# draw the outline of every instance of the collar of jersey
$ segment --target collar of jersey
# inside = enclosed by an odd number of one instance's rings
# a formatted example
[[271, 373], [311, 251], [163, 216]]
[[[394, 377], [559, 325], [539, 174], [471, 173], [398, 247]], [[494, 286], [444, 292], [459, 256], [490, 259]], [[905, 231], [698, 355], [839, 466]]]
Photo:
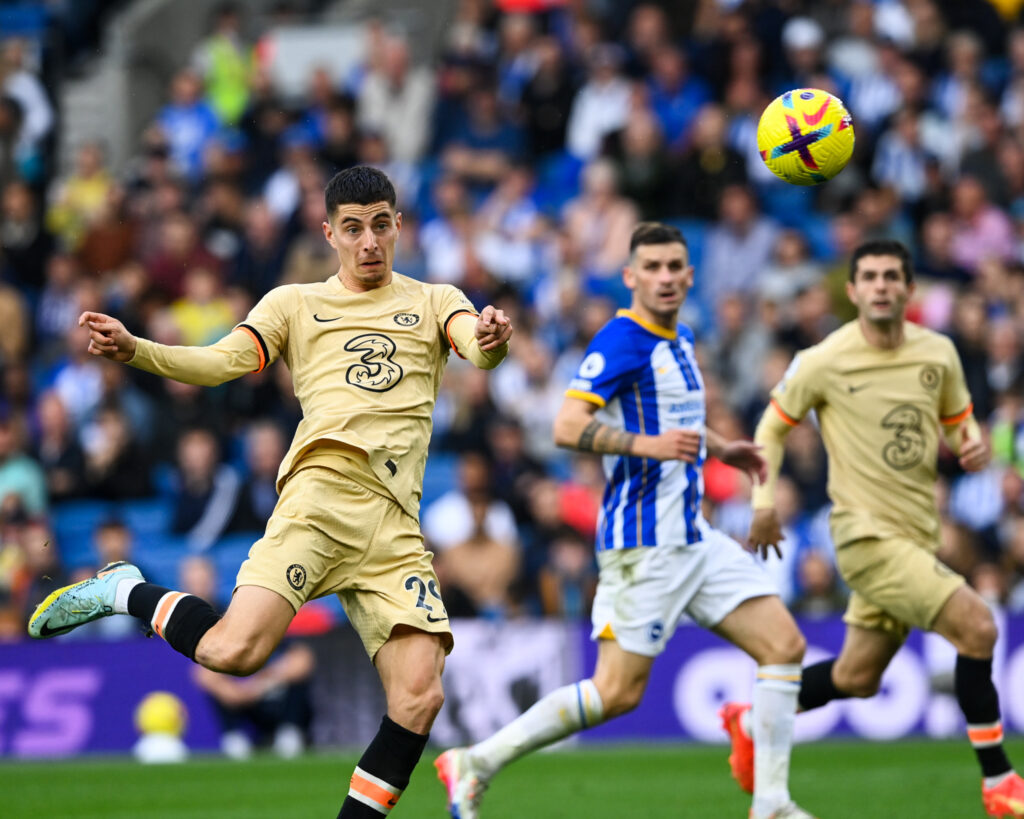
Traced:
[[619, 309], [615, 316], [629, 318], [650, 332], [658, 336], [666, 339], [673, 340], [677, 337], [677, 332], [666, 329], [650, 322], [646, 320], [631, 310], [627, 309]]

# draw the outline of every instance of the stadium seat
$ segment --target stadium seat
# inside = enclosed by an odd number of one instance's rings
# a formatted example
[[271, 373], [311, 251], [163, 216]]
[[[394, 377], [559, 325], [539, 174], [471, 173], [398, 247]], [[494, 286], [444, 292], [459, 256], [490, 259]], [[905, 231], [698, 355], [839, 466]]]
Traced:
[[457, 456], [451, 453], [441, 452], [431, 452], [428, 456], [424, 476], [421, 509], [423, 509], [457, 484]]
[[122, 502], [117, 511], [122, 520], [135, 536], [137, 540], [143, 540], [153, 535], [163, 535], [169, 531], [173, 515], [173, 508], [169, 500], [159, 497]]
[[65, 567], [72, 569], [91, 564], [95, 561], [93, 542], [93, 535], [98, 525], [115, 514], [115, 506], [107, 501], [89, 500], [67, 501], [53, 506], [51, 514], [53, 530]]

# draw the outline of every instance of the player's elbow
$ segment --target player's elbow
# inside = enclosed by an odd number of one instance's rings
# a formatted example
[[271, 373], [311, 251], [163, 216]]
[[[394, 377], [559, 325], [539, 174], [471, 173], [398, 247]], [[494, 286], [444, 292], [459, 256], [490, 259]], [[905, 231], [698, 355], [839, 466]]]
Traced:
[[561, 416], [557, 416], [553, 425], [553, 438], [556, 445], [563, 448], [573, 448], [579, 439], [579, 435], [576, 429], [576, 425], [568, 421]]

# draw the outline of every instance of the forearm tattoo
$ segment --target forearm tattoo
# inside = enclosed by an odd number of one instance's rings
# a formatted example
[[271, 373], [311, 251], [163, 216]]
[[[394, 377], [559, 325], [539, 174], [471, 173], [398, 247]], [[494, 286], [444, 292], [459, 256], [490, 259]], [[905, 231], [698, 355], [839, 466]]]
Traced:
[[582, 432], [576, 446], [577, 450], [607, 454], [631, 454], [635, 435], [626, 431], [614, 429], [595, 420], [591, 420]]

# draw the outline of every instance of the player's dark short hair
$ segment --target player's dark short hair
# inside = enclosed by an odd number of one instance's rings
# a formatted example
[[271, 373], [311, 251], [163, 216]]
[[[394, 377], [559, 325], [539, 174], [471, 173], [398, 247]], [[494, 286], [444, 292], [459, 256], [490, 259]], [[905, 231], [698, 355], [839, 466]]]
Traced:
[[338, 207], [347, 204], [369, 205], [379, 202], [386, 202], [394, 209], [397, 199], [395, 189], [388, 177], [378, 169], [367, 166], [356, 166], [340, 171], [329, 181], [325, 189], [325, 205], [329, 220]]
[[855, 274], [859, 260], [865, 256], [876, 256], [885, 255], [898, 257], [901, 261], [905, 279], [908, 284], [913, 281], [913, 269], [910, 251], [903, 243], [893, 239], [878, 239], [864, 242], [855, 249], [851, 256], [849, 270], [849, 281], [854, 282]]
[[631, 236], [629, 252], [631, 257], [638, 246], [660, 244], [679, 243], [688, 249], [688, 245], [681, 231], [672, 225], [656, 222], [641, 222], [635, 228]]

